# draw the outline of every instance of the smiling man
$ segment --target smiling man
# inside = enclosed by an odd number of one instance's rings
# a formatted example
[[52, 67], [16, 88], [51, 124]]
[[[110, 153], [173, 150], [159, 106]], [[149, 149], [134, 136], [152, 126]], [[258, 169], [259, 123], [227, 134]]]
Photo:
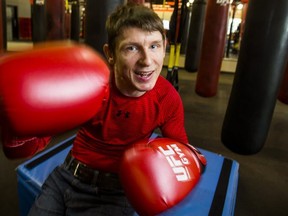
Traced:
[[155, 12], [145, 6], [128, 4], [118, 8], [108, 19], [106, 24], [108, 35], [108, 43], [104, 45], [104, 52], [111, 69], [109, 92], [103, 101], [100, 111], [88, 122], [81, 127], [77, 135], [72, 148], [63, 165], [57, 167], [45, 182], [42, 193], [38, 198], [31, 210], [30, 215], [97, 215], [133, 215], [134, 211], [126, 197], [119, 181], [118, 172], [122, 154], [137, 141], [149, 138], [155, 129], [159, 128], [164, 136], [183, 143], [189, 143], [184, 127], [184, 115], [182, 102], [178, 93], [170, 83], [160, 75], [162, 69], [166, 47], [166, 39], [162, 21]]
[[118, 41], [116, 43], [116, 48], [115, 53], [109, 51], [109, 44], [105, 45], [104, 49], [110, 63], [112, 65], [115, 76], [116, 87], [120, 90], [122, 94], [132, 97], [137, 97], [142, 96], [145, 92], [150, 90], [154, 87], [162, 68], [163, 61], [165, 54], [165, 40], [159, 31], [155, 31], [151, 32], [143, 30], [139, 27], [134, 28], [130, 27], [122, 30], [122, 35], [118, 37]]

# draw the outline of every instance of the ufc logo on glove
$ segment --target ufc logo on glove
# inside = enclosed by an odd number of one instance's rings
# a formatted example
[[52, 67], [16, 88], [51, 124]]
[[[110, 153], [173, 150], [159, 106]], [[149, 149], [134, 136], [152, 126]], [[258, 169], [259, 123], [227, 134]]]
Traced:
[[[185, 165], [191, 164], [185, 155], [177, 145], [177, 144], [166, 145], [167, 150], [162, 147], [158, 147], [158, 148], [162, 153], [162, 154], [166, 156], [166, 158], [170, 165], [178, 181], [186, 181], [190, 179], [191, 179], [188, 169]], [[181, 158], [180, 159], [180, 160], [176, 158], [177, 157]]]

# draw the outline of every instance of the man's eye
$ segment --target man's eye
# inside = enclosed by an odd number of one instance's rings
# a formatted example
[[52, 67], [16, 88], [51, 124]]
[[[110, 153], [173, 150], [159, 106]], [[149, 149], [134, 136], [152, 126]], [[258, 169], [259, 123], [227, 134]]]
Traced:
[[135, 46], [130, 46], [126, 47], [126, 50], [129, 51], [136, 51], [137, 49], [137, 47]]
[[151, 44], [151, 49], [156, 49], [160, 47], [160, 45], [158, 44], [153, 44], [152, 46]]

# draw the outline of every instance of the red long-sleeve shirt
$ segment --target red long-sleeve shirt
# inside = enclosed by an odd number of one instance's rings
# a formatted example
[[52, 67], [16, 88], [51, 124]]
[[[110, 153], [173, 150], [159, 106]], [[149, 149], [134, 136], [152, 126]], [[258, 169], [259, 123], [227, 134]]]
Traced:
[[164, 78], [160, 76], [154, 88], [140, 97], [128, 97], [123, 95], [116, 89], [115, 84], [111, 84], [109, 98], [103, 102], [103, 106], [96, 116], [84, 125], [79, 131], [76, 137], [72, 150], [72, 154], [75, 158], [93, 168], [111, 172], [117, 172], [120, 158], [124, 150], [134, 143], [145, 138], [149, 138], [155, 129], [159, 127], [164, 137], [168, 137], [184, 143], [188, 143], [186, 132], [184, 126], [184, 114], [182, 101], [178, 93], [172, 85]]

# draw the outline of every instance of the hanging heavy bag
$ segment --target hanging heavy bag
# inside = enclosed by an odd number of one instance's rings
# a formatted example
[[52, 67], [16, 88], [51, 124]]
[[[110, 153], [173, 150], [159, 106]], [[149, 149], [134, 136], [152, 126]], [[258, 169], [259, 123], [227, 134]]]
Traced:
[[265, 0], [254, 0], [249, 2], [246, 19], [245, 27], [240, 49], [239, 57], [232, 89], [222, 129], [222, 141], [225, 146], [235, 152], [243, 154], [253, 154], [259, 152], [263, 147], [267, 137], [277, 97], [279, 86], [281, 82], [286, 64], [288, 49], [288, 33], [287, 29], [288, 19], [288, 1], [284, 0], [275, 1]]

